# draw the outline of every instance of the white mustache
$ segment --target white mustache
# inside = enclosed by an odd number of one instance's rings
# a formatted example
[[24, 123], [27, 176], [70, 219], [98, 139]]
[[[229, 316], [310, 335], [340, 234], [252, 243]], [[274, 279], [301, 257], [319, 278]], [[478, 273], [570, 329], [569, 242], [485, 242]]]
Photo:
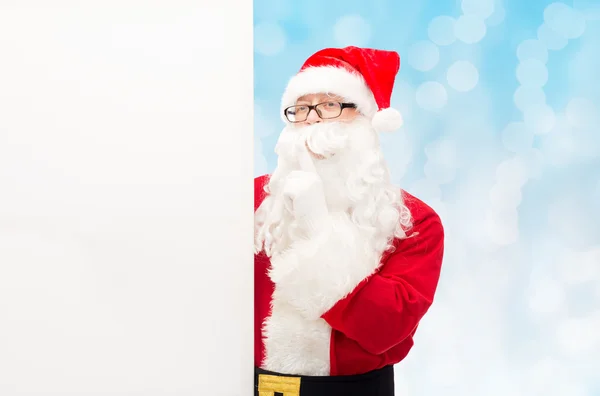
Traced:
[[334, 155], [346, 147], [348, 142], [348, 133], [343, 126], [333, 124], [331, 125], [318, 125], [307, 127], [306, 137], [305, 140], [308, 147], [313, 153], [327, 157]]

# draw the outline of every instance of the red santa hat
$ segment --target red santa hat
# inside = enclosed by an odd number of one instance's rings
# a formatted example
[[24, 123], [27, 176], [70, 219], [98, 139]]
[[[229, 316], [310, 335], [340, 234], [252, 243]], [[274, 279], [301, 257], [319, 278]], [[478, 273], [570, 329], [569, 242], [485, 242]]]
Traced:
[[296, 100], [303, 95], [319, 93], [332, 93], [343, 97], [347, 100], [356, 104], [359, 111], [370, 119], [374, 128], [380, 132], [396, 130], [401, 127], [403, 122], [401, 114], [397, 110], [390, 107], [390, 100], [396, 76], [400, 67], [400, 58], [397, 52], [349, 46], [344, 48], [329, 48], [318, 51], [306, 60], [299, 73], [292, 77], [287, 86], [282, 98], [282, 117], [284, 109], [295, 104]]

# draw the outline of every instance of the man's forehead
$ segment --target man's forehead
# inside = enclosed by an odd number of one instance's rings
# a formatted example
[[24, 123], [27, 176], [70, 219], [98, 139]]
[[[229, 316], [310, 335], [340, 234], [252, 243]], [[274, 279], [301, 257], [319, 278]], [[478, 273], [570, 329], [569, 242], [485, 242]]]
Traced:
[[336, 94], [332, 93], [315, 93], [311, 94], [307, 94], [302, 96], [297, 99], [298, 102], [303, 101], [311, 101], [316, 99], [321, 100], [340, 100], [344, 99], [340, 96]]

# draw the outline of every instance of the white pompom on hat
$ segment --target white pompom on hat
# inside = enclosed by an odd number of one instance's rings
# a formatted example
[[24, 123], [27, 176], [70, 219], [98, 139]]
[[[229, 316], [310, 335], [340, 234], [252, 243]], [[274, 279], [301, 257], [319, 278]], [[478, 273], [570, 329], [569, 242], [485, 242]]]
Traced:
[[380, 132], [393, 131], [399, 129], [404, 122], [399, 111], [390, 107], [390, 100], [396, 76], [400, 67], [400, 58], [398, 52], [349, 46], [344, 48], [329, 48], [321, 50], [309, 57], [296, 75], [290, 79], [283, 95], [281, 105], [282, 118], [286, 121], [283, 111], [288, 107], [294, 105], [297, 99], [304, 95], [320, 93], [329, 93], [338, 95], [356, 104], [359, 111], [370, 119], [373, 127]]

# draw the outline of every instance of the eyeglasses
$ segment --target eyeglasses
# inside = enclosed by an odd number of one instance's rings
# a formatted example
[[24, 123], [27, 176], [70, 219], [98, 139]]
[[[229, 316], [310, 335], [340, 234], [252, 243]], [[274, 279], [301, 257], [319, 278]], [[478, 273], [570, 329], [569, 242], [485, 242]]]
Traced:
[[292, 123], [296, 123], [306, 121], [310, 112], [314, 109], [321, 119], [332, 119], [340, 116], [344, 108], [356, 108], [356, 104], [352, 103], [328, 102], [324, 102], [314, 105], [299, 105], [291, 106], [285, 109], [284, 112], [285, 117]]

